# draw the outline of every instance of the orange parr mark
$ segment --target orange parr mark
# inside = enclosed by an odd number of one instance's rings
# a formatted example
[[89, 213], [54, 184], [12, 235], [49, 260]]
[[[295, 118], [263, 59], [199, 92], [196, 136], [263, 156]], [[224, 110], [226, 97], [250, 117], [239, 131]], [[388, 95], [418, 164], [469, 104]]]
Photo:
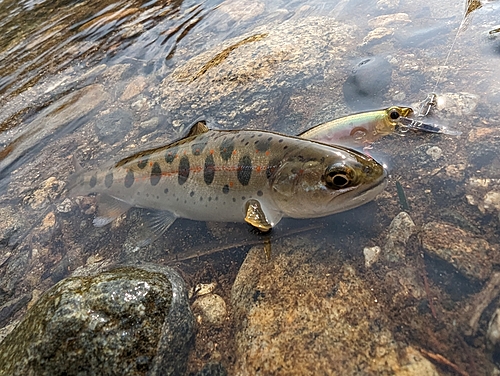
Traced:
[[233, 182], [229, 182], [229, 186], [232, 188], [234, 185], [234, 183]]
[[271, 155], [270, 154], [270, 151], [266, 151], [265, 154], [267, 156]]
[[237, 154], [237, 151], [235, 150], [234, 149], [232, 154], [235, 155]]
[[256, 172], [258, 172], [258, 174], [261, 170], [261, 166], [256, 166]]
[[214, 150], [212, 148], [210, 151], [211, 156], [212, 155], [214, 154]]

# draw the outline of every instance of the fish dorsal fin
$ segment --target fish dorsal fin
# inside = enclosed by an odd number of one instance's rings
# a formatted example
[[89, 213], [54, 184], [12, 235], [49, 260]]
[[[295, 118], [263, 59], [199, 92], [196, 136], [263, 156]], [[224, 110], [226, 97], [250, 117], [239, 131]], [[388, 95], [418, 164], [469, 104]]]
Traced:
[[114, 167], [120, 167], [133, 160], [148, 156], [154, 153], [164, 150], [190, 142], [193, 138], [208, 132], [210, 130], [207, 126], [205, 120], [199, 120], [194, 123], [191, 127], [187, 135], [180, 139], [169, 144], [146, 150], [140, 151], [121, 160], [116, 163]]
[[201, 134], [208, 132], [209, 130], [205, 120], [199, 120], [194, 123], [187, 134], [186, 137], [187, 138]]
[[121, 215], [128, 211], [131, 207], [133, 206], [125, 202], [114, 198], [108, 195], [104, 194], [100, 194], [98, 197], [98, 204], [97, 215], [93, 221], [94, 226], [99, 227], [103, 227], [117, 218]]

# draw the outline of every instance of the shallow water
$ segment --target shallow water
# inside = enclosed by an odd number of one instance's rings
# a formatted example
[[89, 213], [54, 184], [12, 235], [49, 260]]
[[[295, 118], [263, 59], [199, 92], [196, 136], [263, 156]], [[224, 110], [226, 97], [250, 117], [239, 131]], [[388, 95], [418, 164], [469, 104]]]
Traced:
[[[271, 234], [275, 239], [299, 237], [307, 233], [329, 244], [340, 259], [364, 270], [363, 247], [384, 244], [390, 221], [401, 211], [395, 181], [400, 181], [410, 206], [410, 214], [418, 227], [433, 221], [450, 223], [491, 244], [490, 268], [498, 269], [500, 190], [499, 178], [500, 64], [499, 1], [492, 1], [464, 16], [464, 4], [392, 1], [229, 1], [97, 1], [0, 1], [0, 171], [0, 208], [5, 219], [0, 231], [0, 305], [5, 304], [18, 292], [43, 291], [82, 265], [100, 262], [114, 263], [136, 261], [174, 263], [196, 282], [215, 277], [230, 286], [250, 246], [263, 241], [244, 225], [198, 223], [180, 219], [161, 240], [144, 249], [135, 250], [133, 242], [141, 222], [141, 210], [132, 210], [126, 218], [101, 230], [90, 225], [94, 208], [91, 200], [65, 201], [65, 184], [73, 171], [72, 155], [86, 168], [94, 167], [110, 159], [117, 160], [138, 150], [167, 143], [183, 135], [194, 120], [205, 116], [211, 126], [223, 129], [254, 128], [297, 134], [316, 124], [354, 112], [397, 105], [417, 106], [430, 92], [437, 92], [439, 101], [428, 120], [462, 131], [461, 137], [430, 134], [393, 135], [378, 141], [370, 152], [391, 168], [391, 183], [375, 202], [349, 212], [312, 221], [284, 220]], [[436, 297], [449, 302], [442, 322], [451, 323], [488, 279], [470, 280], [452, 270], [457, 266], [426, 253], [428, 277]], [[494, 356], [472, 346], [471, 356], [482, 371]], [[2, 326], [23, 315], [23, 306], [2, 321]], [[474, 375], [465, 360], [455, 360]], [[404, 339], [422, 345], [419, 336]], [[257, 35], [258, 42], [241, 42]], [[443, 350], [449, 357], [454, 350]], [[214, 57], [226, 56], [214, 63]], [[368, 270], [367, 281], [374, 276]]]

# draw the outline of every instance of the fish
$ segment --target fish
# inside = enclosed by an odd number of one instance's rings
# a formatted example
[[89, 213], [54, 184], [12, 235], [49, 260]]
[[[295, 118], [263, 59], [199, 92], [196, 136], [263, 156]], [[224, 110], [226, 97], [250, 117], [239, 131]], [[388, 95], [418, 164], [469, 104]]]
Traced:
[[[334, 145], [341, 145], [346, 147], [355, 148], [363, 147], [363, 149], [368, 148], [374, 142], [385, 136], [392, 134], [405, 134], [410, 130], [418, 132], [435, 133], [445, 134], [455, 136], [461, 135], [461, 132], [442, 125], [433, 124], [412, 118], [414, 112], [412, 108], [406, 107], [394, 106], [384, 109], [359, 113], [343, 117], [317, 125], [299, 134], [299, 137]], [[430, 111], [427, 109], [425, 114], [420, 117], [424, 116]]]
[[214, 130], [207, 127], [205, 122], [197, 122], [190, 130], [186, 137], [167, 145], [138, 152], [125, 158], [88, 171], [81, 169], [73, 174], [68, 184], [70, 196], [98, 194], [97, 213], [92, 223], [99, 228], [106, 225], [133, 207], [151, 209], [158, 214], [153, 229], [155, 234], [161, 235], [178, 217], [201, 221], [246, 222], [264, 233], [276, 226], [283, 217], [300, 218], [312, 218], [321, 217], [353, 208], [372, 200], [385, 188], [387, 181], [387, 170], [373, 158], [360, 152], [340, 146], [332, 146], [313, 141], [272, 132], [253, 130]]
[[397, 131], [401, 124], [401, 119], [406, 119], [413, 114], [413, 109], [409, 107], [393, 106], [385, 109], [358, 113], [323, 123], [313, 127], [297, 135], [302, 138], [318, 141], [329, 144], [341, 145], [347, 147], [355, 147], [366, 146], [385, 136], [393, 133]]

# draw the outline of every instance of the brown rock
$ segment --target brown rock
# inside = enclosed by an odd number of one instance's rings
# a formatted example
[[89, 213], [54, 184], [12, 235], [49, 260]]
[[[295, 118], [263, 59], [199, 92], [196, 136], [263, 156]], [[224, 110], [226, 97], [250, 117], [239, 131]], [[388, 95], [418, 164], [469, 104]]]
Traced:
[[232, 289], [232, 299], [236, 322], [236, 362], [234, 374], [243, 375], [316, 375], [321, 374], [344, 375], [364, 374], [427, 375], [438, 375], [433, 365], [414, 349], [395, 341], [388, 327], [388, 319], [378, 305], [377, 298], [352, 267], [334, 261], [331, 250], [326, 246], [312, 246], [310, 239], [286, 240], [273, 243], [273, 254], [271, 260], [266, 261], [261, 247], [253, 247], [242, 266]]
[[493, 259], [493, 249], [487, 241], [464, 230], [445, 223], [437, 222], [430, 222], [425, 225], [422, 231], [419, 235], [424, 249], [432, 256], [446, 261], [467, 277], [482, 280], [486, 280], [491, 274]]

